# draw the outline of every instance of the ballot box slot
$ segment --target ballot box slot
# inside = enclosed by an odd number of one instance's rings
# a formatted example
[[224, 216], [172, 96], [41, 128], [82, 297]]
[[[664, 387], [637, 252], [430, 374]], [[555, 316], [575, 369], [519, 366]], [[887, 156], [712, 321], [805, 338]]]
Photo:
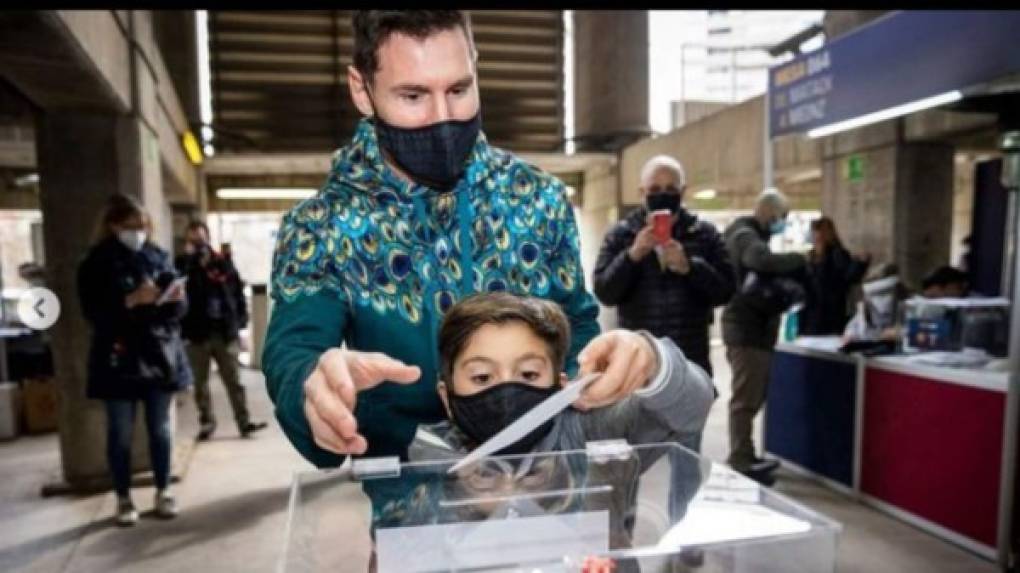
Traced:
[[484, 496], [452, 500], [439, 500], [439, 506], [445, 508], [471, 507], [481, 503], [506, 502], [554, 498], [560, 498], [568, 496], [579, 495], [607, 494], [613, 492], [613, 486], [609, 485], [552, 490], [506, 495]]
[[400, 476], [401, 470], [399, 457], [395, 456], [390, 457], [364, 458], [354, 460], [351, 467], [352, 476], [356, 479], [362, 481], [370, 479], [395, 478]]

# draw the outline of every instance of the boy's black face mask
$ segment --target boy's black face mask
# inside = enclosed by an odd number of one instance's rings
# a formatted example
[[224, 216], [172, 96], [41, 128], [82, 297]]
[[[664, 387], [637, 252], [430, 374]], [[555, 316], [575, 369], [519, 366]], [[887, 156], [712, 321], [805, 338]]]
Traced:
[[[450, 384], [449, 403], [454, 424], [470, 438], [480, 445], [556, 392], [558, 388], [554, 386], [547, 388], [538, 388], [524, 382], [513, 381], [495, 385], [471, 396], [461, 396], [454, 393]], [[528, 452], [552, 430], [554, 420], [550, 419], [517, 442], [496, 454], [519, 454]]]

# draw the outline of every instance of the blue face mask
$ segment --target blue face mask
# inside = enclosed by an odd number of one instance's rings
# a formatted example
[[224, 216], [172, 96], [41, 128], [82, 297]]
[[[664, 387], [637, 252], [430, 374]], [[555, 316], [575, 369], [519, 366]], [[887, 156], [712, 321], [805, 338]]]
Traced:
[[769, 230], [772, 235], [777, 235], [781, 234], [785, 231], [786, 227], [786, 219], [776, 219], [769, 225]]

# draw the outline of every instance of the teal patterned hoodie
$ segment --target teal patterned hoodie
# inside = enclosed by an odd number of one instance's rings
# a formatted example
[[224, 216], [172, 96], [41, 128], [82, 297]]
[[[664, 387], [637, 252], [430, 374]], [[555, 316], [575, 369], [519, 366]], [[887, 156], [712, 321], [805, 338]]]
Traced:
[[567, 363], [570, 375], [576, 370], [576, 354], [599, 332], [597, 303], [585, 288], [575, 221], [562, 182], [507, 152], [491, 147], [480, 133], [463, 178], [451, 192], [443, 193], [399, 178], [383, 163], [372, 121], [362, 120], [350, 145], [337, 151], [329, 178], [318, 194], [298, 204], [282, 218], [274, 255], [271, 288], [273, 306], [261, 363], [279, 422], [294, 446], [318, 467], [339, 466], [345, 458], [315, 446], [303, 409], [303, 383], [324, 351], [345, 342], [353, 350], [380, 352], [421, 368], [423, 377], [412, 386], [387, 382], [359, 394], [355, 412], [360, 433], [369, 441], [367, 456], [406, 455], [418, 424], [438, 422], [446, 417], [436, 392], [438, 368], [438, 330], [443, 313], [458, 300], [477, 292], [503, 290], [550, 299], [561, 305], [571, 321], [572, 341]]

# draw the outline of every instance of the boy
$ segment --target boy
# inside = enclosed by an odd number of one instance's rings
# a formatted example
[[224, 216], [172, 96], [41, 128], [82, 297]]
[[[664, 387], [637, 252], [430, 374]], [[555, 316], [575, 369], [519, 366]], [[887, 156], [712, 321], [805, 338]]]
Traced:
[[[610, 348], [648, 345], [658, 360], [652, 375], [609, 406], [588, 409], [586, 396], [499, 454], [540, 454], [507, 460], [492, 457], [460, 470], [455, 480], [443, 475], [418, 475], [411, 469], [398, 484], [365, 482], [366, 493], [373, 499], [373, 527], [397, 527], [438, 523], [468, 522], [517, 516], [569, 513], [583, 508], [610, 510], [610, 549], [628, 548], [635, 515], [639, 477], [659, 457], [653, 453], [610, 463], [586, 464], [579, 455], [557, 457], [541, 453], [584, 449], [587, 441], [625, 438], [629, 444], [676, 442], [697, 451], [715, 390], [704, 369], [689, 361], [670, 339], [621, 330], [602, 334], [593, 344], [603, 337]], [[445, 315], [439, 332], [440, 378], [437, 390], [449, 420], [420, 425], [407, 453], [411, 462], [457, 459], [478, 446], [561, 388], [568, 380], [563, 368], [571, 337], [568, 319], [555, 302], [498, 292], [473, 295], [450, 308]], [[704, 468], [691, 460], [671, 459], [670, 513], [679, 517], [704, 477]], [[640, 372], [637, 359], [631, 367]], [[601, 363], [588, 366], [599, 371]]]
[[[411, 461], [460, 457], [529, 411], [568, 381], [563, 366], [570, 339], [569, 322], [557, 304], [545, 300], [498, 292], [471, 296], [452, 307], [446, 314], [439, 331], [440, 379], [437, 389], [450, 420], [419, 427], [408, 453]], [[631, 444], [675, 441], [693, 450], [699, 450], [701, 434], [714, 396], [712, 382], [703, 369], [688, 360], [669, 338], [656, 339], [644, 332], [640, 333], [654, 349], [659, 363], [657, 374], [611, 406], [585, 411], [568, 408], [498, 455], [505, 454], [583, 449], [587, 441], [624, 438]], [[628, 331], [613, 331], [600, 337], [633, 336]]]

